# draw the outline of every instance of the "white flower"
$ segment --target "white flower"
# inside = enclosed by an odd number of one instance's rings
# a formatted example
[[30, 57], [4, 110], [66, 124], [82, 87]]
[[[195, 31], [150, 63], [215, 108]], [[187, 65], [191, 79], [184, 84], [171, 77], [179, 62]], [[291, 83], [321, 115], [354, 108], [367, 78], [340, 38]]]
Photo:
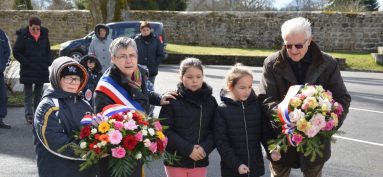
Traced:
[[102, 148], [102, 143], [100, 141], [99, 144], [98, 142], [96, 146], [100, 148], [101, 146]]
[[111, 124], [112, 124], [117, 120], [113, 119], [110, 119], [109, 122]]
[[148, 135], [148, 131], [146, 130], [142, 130], [142, 134], [143, 136], [147, 136]]
[[133, 113], [131, 112], [129, 112], [127, 113], [128, 119], [132, 119], [133, 117]]
[[88, 154], [84, 154], [82, 157], [82, 159], [86, 159], [87, 155]]
[[319, 130], [326, 126], [326, 123], [325, 118], [322, 114], [318, 113], [314, 115], [310, 120], [311, 125], [315, 127], [316, 127], [317, 130]]
[[87, 147], [87, 143], [85, 142], [81, 142], [80, 144], [80, 148], [83, 149], [85, 149]]
[[106, 141], [102, 141], [101, 144], [102, 146], [106, 146], [107, 144], [107, 142]]
[[96, 128], [92, 128], [91, 133], [92, 134], [96, 134], [97, 133], [97, 129]]
[[290, 120], [292, 123], [296, 123], [299, 119], [304, 118], [305, 114], [304, 112], [303, 112], [299, 109], [294, 109], [294, 111], [290, 112], [289, 115]]
[[140, 152], [136, 154], [135, 157], [137, 159], [141, 159], [142, 157], [142, 152], [141, 154]]
[[313, 95], [317, 93], [317, 91], [314, 86], [307, 86], [307, 88], [303, 89], [302, 90], [302, 94], [306, 96], [307, 97], [313, 96]]
[[329, 111], [330, 111], [331, 106], [331, 102], [327, 99], [329, 98], [325, 98], [319, 97], [319, 104], [322, 109], [322, 111], [328, 112]]
[[142, 129], [147, 130], [148, 128], [145, 124], [143, 127], [142, 125]]
[[153, 128], [149, 128], [148, 131], [151, 136], [153, 136], [155, 134], [155, 130]]

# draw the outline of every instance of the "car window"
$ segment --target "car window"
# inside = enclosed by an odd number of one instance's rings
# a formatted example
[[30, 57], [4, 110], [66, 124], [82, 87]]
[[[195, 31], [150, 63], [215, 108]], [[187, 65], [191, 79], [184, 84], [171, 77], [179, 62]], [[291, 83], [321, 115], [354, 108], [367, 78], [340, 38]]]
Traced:
[[132, 38], [137, 34], [137, 29], [133, 27], [118, 27], [120, 28], [115, 28], [113, 31], [112, 35], [112, 39], [114, 39], [118, 37], [125, 36]]

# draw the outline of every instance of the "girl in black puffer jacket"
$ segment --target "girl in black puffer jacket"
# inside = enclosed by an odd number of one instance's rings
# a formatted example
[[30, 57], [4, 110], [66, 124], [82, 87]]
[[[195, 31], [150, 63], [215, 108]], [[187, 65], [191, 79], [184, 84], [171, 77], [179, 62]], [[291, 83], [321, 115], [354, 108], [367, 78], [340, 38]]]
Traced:
[[[245, 67], [240, 64], [237, 64], [229, 71], [226, 77], [226, 88], [221, 91], [221, 100], [222, 102], [217, 109], [215, 121], [215, 142], [219, 153], [221, 157], [221, 173], [222, 177], [249, 177], [262, 176], [265, 172], [261, 146], [261, 142], [265, 146], [268, 140], [272, 138], [273, 134], [270, 123], [262, 113], [260, 104], [252, 88], [253, 76], [251, 72]], [[273, 152], [275, 156], [279, 156], [277, 152]]]
[[168, 177], [205, 177], [207, 172], [207, 167], [209, 163], [208, 158], [209, 153], [214, 149], [213, 126], [214, 120], [213, 122], [214, 115], [217, 105], [215, 98], [212, 95], [212, 88], [203, 82], [203, 70], [201, 62], [197, 59], [193, 58], [187, 58], [181, 62], [180, 68], [181, 80], [182, 82], [178, 84], [178, 95], [176, 100], [170, 100], [170, 104], [162, 107], [159, 118], [166, 118], [161, 123], [169, 128], [164, 131], [165, 134], [168, 138], [168, 144], [166, 148], [166, 151], [180, 157], [181, 160], [172, 165], [165, 162], [165, 169]]

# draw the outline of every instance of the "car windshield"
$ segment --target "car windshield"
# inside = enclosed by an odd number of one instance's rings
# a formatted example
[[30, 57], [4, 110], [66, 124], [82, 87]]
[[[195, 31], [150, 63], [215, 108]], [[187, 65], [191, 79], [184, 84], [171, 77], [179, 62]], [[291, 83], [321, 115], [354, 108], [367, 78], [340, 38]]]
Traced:
[[[113, 25], [109, 26], [110, 28], [108, 38], [114, 39], [121, 36], [126, 36], [132, 38], [133, 38], [140, 33], [140, 24], [138, 23], [133, 23], [135, 24], [121, 25]], [[159, 24], [151, 24], [152, 29], [152, 33], [153, 31], [155, 35], [160, 36], [162, 32], [161, 33], [161, 28]], [[96, 38], [94, 31], [90, 32], [85, 38], [89, 38], [93, 39]]]

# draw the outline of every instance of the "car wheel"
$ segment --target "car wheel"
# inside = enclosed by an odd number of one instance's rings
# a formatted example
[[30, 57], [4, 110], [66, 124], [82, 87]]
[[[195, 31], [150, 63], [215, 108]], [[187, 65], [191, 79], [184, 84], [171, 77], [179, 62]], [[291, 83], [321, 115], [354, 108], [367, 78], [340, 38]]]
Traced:
[[69, 57], [70, 57], [78, 61], [80, 61], [81, 57], [82, 59], [83, 54], [77, 51], [73, 52], [72, 51], [69, 55]]

